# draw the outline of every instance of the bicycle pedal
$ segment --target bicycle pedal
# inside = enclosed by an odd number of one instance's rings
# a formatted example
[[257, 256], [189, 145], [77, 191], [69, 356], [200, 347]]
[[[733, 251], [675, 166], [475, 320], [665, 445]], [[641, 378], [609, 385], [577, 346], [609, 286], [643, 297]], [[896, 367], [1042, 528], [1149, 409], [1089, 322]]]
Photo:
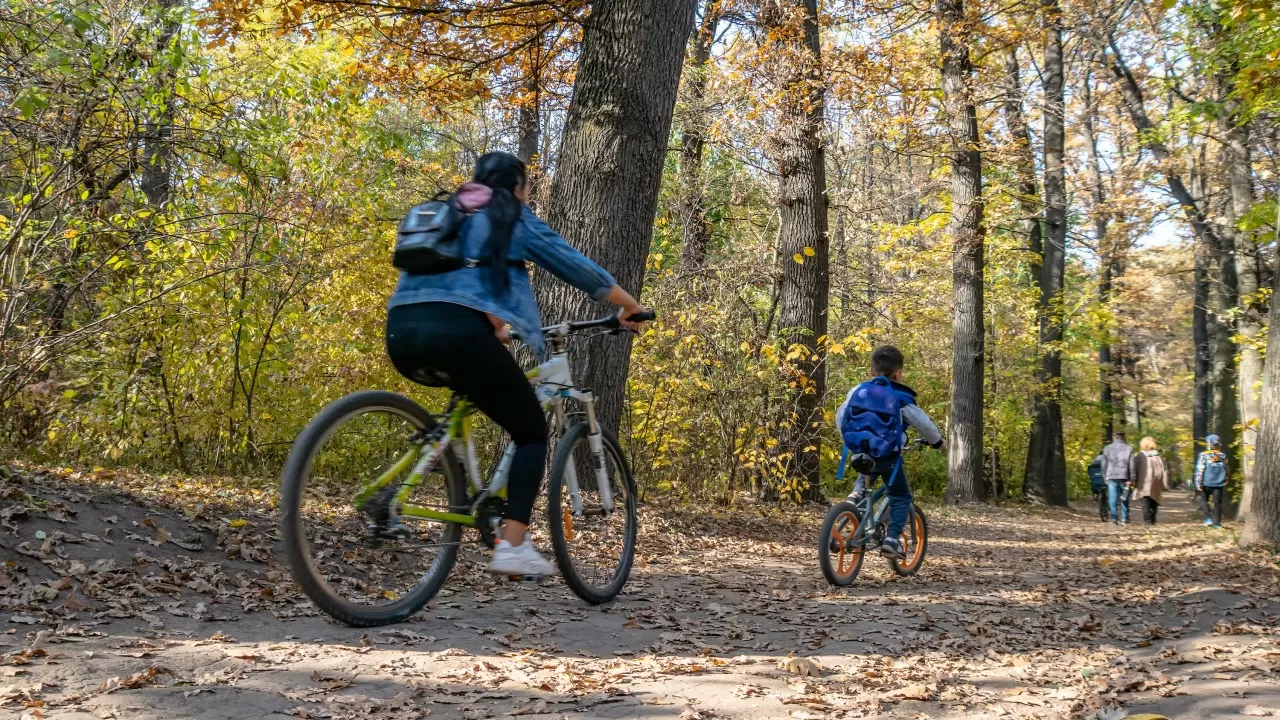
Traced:
[[541, 583], [545, 578], [545, 576], [537, 575], [529, 575], [508, 575], [507, 580], [514, 582]]

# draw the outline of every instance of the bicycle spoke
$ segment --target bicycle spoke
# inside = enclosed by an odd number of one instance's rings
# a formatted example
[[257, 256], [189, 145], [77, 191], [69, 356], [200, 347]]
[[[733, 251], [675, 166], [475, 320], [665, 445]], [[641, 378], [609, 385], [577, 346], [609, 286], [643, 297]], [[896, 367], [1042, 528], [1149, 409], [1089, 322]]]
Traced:
[[[363, 605], [379, 605], [393, 602], [411, 592], [432, 567], [441, 549], [457, 545], [457, 541], [448, 537], [446, 524], [397, 517], [389, 498], [409, 476], [407, 471], [393, 478], [391, 485], [363, 507], [355, 507], [354, 498], [365, 484], [389, 471], [411, 446], [408, 441], [416, 431], [409, 419], [392, 412], [368, 412], [350, 417], [331, 432], [314, 451], [307, 485], [304, 491], [301, 510], [311, 563], [333, 592], [347, 602]], [[450, 509], [444, 478], [437, 468], [432, 470], [411, 493], [407, 502], [423, 508], [445, 511]], [[370, 529], [370, 525], [380, 525], [380, 533]]]

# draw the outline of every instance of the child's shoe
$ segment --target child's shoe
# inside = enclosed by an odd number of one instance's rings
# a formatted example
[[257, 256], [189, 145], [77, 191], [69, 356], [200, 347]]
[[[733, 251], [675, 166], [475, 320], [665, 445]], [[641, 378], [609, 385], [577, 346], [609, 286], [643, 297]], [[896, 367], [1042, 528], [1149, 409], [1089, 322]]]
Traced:
[[1221, 530], [1222, 526], [1219, 524], [1213, 524], [1212, 527], [1216, 530]]
[[899, 560], [905, 559], [905, 554], [899, 540], [895, 538], [885, 538], [879, 549], [881, 555]]
[[1204, 527], [1208, 527], [1213, 525], [1213, 523], [1211, 519], [1205, 519], [1203, 523]]

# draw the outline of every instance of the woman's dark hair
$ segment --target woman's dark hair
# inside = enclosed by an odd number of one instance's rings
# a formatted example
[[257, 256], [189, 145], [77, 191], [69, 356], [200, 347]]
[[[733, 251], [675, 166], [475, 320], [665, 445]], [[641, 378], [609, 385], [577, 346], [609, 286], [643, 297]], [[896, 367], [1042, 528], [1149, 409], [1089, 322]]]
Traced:
[[477, 160], [474, 181], [493, 189], [493, 196], [486, 208], [491, 230], [489, 241], [489, 258], [491, 265], [491, 278], [495, 293], [501, 295], [507, 290], [509, 278], [507, 256], [512, 232], [521, 212], [521, 204], [514, 194], [515, 187], [526, 183], [527, 173], [524, 163], [512, 154], [504, 152], [491, 152], [483, 155]]

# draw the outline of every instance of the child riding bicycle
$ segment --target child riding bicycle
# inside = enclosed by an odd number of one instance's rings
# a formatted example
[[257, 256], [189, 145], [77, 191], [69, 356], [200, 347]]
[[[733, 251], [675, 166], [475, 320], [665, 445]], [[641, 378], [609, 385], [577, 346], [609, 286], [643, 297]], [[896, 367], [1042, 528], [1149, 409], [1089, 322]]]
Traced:
[[895, 346], [881, 346], [873, 352], [871, 360], [872, 378], [850, 390], [835, 416], [846, 446], [851, 452], [866, 455], [862, 459], [868, 471], [856, 480], [850, 499], [859, 500], [870, 475], [880, 478], [888, 489], [890, 512], [887, 536], [881, 547], [881, 555], [902, 560], [905, 556], [899, 539], [910, 515], [913, 498], [901, 459], [906, 442], [906, 425], [915, 428], [924, 442], [935, 448], [943, 447], [943, 437], [928, 416], [916, 403], [916, 392], [900, 382], [905, 358]]

